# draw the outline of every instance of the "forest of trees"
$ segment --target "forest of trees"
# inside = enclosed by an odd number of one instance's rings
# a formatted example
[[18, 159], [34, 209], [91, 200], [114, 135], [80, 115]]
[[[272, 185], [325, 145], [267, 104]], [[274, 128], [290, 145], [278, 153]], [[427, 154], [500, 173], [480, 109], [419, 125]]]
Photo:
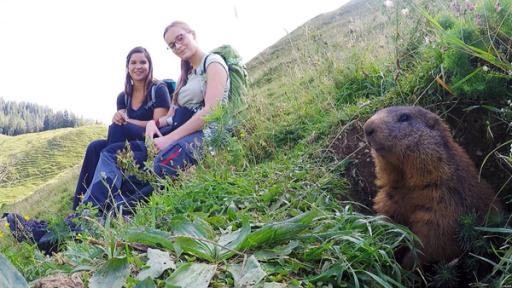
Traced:
[[78, 117], [71, 112], [66, 111], [59, 111], [55, 112], [48, 107], [26, 102], [22, 102], [18, 103], [13, 101], [6, 101], [0, 97], [0, 134], [13, 136], [26, 133], [37, 132], [66, 127], [76, 127], [94, 123], [94, 121], [89, 119], [85, 119], [82, 117]]

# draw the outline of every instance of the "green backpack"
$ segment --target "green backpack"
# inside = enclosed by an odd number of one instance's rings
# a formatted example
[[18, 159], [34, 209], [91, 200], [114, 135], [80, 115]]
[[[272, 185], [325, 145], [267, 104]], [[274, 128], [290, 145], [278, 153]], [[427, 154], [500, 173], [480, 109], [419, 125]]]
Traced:
[[209, 148], [211, 152], [218, 148], [224, 147], [229, 136], [233, 134], [235, 127], [237, 127], [241, 120], [241, 116], [246, 107], [246, 101], [245, 96], [247, 91], [248, 77], [246, 67], [237, 51], [231, 45], [223, 45], [211, 51], [205, 58], [203, 65], [203, 73], [206, 73], [206, 62], [209, 55], [216, 54], [222, 57], [227, 64], [230, 83], [230, 87], [228, 97], [228, 102], [226, 106], [222, 105], [223, 108], [216, 110], [221, 113], [214, 113], [212, 125], [216, 128], [214, 133], [210, 134], [205, 133], [205, 138], [209, 143]]
[[203, 65], [203, 71], [206, 72], [206, 61], [209, 55], [216, 54], [222, 57], [226, 63], [228, 67], [229, 77], [230, 81], [229, 100], [229, 104], [234, 106], [240, 108], [244, 107], [246, 103], [245, 96], [247, 91], [248, 77], [247, 71], [246, 67], [241, 58], [239, 54], [232, 46], [228, 45], [223, 45], [211, 51], [205, 58]]

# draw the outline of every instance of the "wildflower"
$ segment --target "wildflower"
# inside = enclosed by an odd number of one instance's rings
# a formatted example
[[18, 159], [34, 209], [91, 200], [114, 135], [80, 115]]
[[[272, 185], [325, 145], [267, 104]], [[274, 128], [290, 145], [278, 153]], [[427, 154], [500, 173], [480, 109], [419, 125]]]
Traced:
[[485, 72], [489, 71], [489, 70], [488, 66], [484, 65], [482, 68], [483, 71]]
[[464, 4], [467, 10], [472, 11], [475, 9], [475, 4], [468, 0], [465, 0]]
[[401, 14], [404, 16], [408, 16], [409, 14], [409, 9], [407, 8], [405, 8], [401, 10]]
[[5, 223], [4, 226], [8, 229], [10, 229], [10, 224], [9, 223]]
[[26, 221], [30, 220], [30, 216], [26, 215], [23, 217]]
[[455, 13], [456, 14], [460, 16], [462, 13], [460, 4], [456, 1], [452, 1], [451, 4], [451, 6], [453, 10]]
[[84, 198], [84, 194], [82, 193], [78, 196], [82, 201]]
[[0, 238], [3, 238], [5, 235], [1, 230], [0, 233]]
[[496, 12], [499, 13], [501, 11], [502, 7], [499, 1], [497, 1], [495, 5]]
[[390, 0], [386, 0], [385, 2], [384, 0], [384, 5], [389, 8], [393, 7], [394, 5], [394, 3]]

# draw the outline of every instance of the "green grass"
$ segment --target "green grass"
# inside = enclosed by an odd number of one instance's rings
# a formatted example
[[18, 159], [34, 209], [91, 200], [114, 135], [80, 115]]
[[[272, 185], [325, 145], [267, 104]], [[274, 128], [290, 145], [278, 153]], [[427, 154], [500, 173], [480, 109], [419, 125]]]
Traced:
[[63, 216], [67, 215], [71, 212], [72, 202], [72, 196], [76, 187], [77, 181], [79, 174], [80, 164], [76, 165], [76, 166], [68, 168], [62, 173], [47, 182], [34, 191], [29, 195], [16, 202], [9, 204], [4, 204], [1, 209], [3, 211], [13, 212], [32, 217], [45, 219], [50, 215], [58, 215]]
[[[82, 278], [87, 284], [118, 280], [131, 288], [140, 283], [135, 276], [147, 266], [149, 254], [140, 249], [142, 244], [171, 253], [168, 259], [179, 267], [176, 271], [169, 269], [151, 282], [157, 287], [183, 284], [184, 279], [205, 280], [212, 287], [245, 286], [244, 279], [262, 279], [261, 283], [279, 283], [285, 286], [299, 287], [414, 287], [425, 281], [432, 287], [449, 287], [458, 278], [467, 276], [474, 285], [494, 285], [501, 287], [511, 284], [510, 254], [511, 230], [500, 224], [485, 228], [475, 228], [475, 223], [466, 219], [462, 238], [471, 240], [471, 251], [461, 258], [460, 268], [471, 272], [454, 274], [450, 265], [435, 266], [434, 274], [414, 273], [403, 270], [394, 258], [394, 252], [400, 247], [413, 245], [415, 237], [409, 230], [373, 214], [371, 210], [349, 201], [350, 186], [345, 174], [346, 161], [339, 162], [330, 145], [341, 133], [344, 127], [363, 122], [380, 108], [391, 105], [410, 104], [423, 105], [449, 119], [454, 106], [466, 112], [484, 107], [491, 117], [483, 120], [490, 135], [498, 125], [512, 123], [512, 116], [507, 89], [495, 89], [492, 98], [472, 92], [490, 90], [498, 77], [509, 80], [502, 69], [510, 64], [510, 51], [502, 44], [511, 39], [510, 22], [511, 0], [501, 1], [506, 13], [499, 17], [493, 14], [489, 0], [478, 1], [476, 9], [454, 17], [454, 22], [472, 27], [477, 13], [487, 21], [480, 32], [481, 41], [462, 42], [452, 39], [461, 30], [443, 31], [434, 24], [440, 12], [453, 14], [445, 1], [394, 1], [394, 8], [385, 8], [381, 0], [354, 1], [340, 9], [313, 19], [262, 53], [248, 64], [251, 83], [248, 95], [249, 105], [235, 134], [214, 156], [210, 156], [175, 180], [153, 179], [159, 185], [154, 197], [139, 207], [131, 222], [125, 223], [123, 219], [110, 218], [102, 225], [92, 218], [85, 221], [89, 229], [79, 235], [80, 241], [69, 241], [65, 250], [51, 258], [43, 258], [31, 245], [13, 245], [9, 236], [0, 242], [0, 252], [8, 257], [29, 281], [60, 271], [83, 270]], [[493, 152], [500, 159], [511, 159], [510, 145], [493, 151], [497, 146], [490, 145], [479, 153]], [[27, 207], [34, 207], [46, 191], [67, 190], [57, 185], [26, 199]], [[477, 77], [472, 66], [489, 65], [490, 73]], [[505, 185], [501, 197], [512, 194]], [[59, 229], [58, 219], [52, 219], [53, 227]], [[511, 132], [505, 132], [506, 141], [512, 138]], [[407, 9], [409, 15], [403, 17], [401, 9]], [[76, 175], [62, 176], [67, 181]], [[499, 66], [492, 61], [504, 61]], [[479, 43], [477, 51], [473, 45]]]
[[78, 128], [68, 128], [28, 134], [12, 137], [5, 136], [0, 138], [0, 149], [2, 153], [0, 157], [0, 167], [2, 171], [0, 182], [0, 204], [11, 204], [24, 198], [39, 190], [54, 189], [56, 180], [65, 178], [69, 171], [81, 163], [85, 149], [91, 140], [105, 137], [106, 131], [103, 126], [85, 126]]

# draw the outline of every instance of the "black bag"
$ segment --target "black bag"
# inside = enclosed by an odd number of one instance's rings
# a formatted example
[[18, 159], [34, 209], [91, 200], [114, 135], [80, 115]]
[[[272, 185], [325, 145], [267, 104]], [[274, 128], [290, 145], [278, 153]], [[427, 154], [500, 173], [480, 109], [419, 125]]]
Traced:
[[180, 106], [175, 108], [175, 112], [173, 116], [172, 117], [172, 123], [166, 126], [161, 128], [160, 131], [162, 135], [166, 135], [170, 133], [182, 125], [190, 119], [197, 111], [186, 107], [185, 107]]

